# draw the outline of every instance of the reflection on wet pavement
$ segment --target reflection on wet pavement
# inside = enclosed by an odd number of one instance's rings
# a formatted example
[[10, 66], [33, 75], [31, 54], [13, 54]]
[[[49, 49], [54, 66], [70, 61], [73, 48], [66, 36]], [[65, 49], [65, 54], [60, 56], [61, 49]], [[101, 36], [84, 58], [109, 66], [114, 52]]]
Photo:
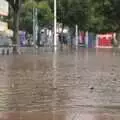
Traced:
[[[30, 55], [30, 54], [15, 56], [1, 56], [0, 61], [0, 110], [7, 113], [0, 113], [0, 120], [34, 120], [32, 119], [39, 120], [86, 120], [116, 120], [120, 119], [119, 112], [120, 114], [120, 99], [119, 95], [120, 91], [120, 56], [111, 49], [105, 50], [89, 50], [85, 49], [81, 49], [77, 51], [52, 52], [41, 52], [37, 55]], [[13, 111], [13, 113], [8, 113], [8, 111]]]
[[26, 113], [21, 112], [19, 113], [4, 113], [0, 114], [0, 120], [119, 120], [120, 116], [120, 115], [116, 114], [113, 115], [105, 113], [103, 114], [96, 114], [90, 113], [92, 114], [77, 113], [79, 112], [75, 113], [65, 113], [61, 112], [57, 113], [48, 113], [32, 112], [24, 112]]

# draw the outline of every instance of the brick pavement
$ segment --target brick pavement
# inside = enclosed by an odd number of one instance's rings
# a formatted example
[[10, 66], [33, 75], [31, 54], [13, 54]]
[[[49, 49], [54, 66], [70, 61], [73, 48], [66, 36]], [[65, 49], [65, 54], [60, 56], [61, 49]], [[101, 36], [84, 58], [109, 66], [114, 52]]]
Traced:
[[[78, 52], [73, 51], [71, 52], [66, 51], [62, 53], [62, 52], [57, 53], [56, 55], [50, 52], [43, 52], [38, 55], [31, 55], [9, 56], [5, 56], [0, 58], [0, 107], [0, 111], [33, 111], [46, 112], [57, 111], [59, 114], [59, 111], [68, 111], [73, 110], [73, 112], [80, 111], [89, 115], [89, 112], [107, 113], [114, 112], [119, 114], [120, 104], [120, 99], [119, 95], [120, 91], [120, 64], [119, 60], [120, 56], [117, 54], [113, 54], [112, 50], [104, 51], [100, 51], [90, 50], [88, 53], [86, 49]], [[102, 120], [96, 118], [92, 119], [93, 120]], [[72, 117], [67, 119], [72, 120]], [[116, 117], [115, 120], [119, 120]], [[114, 116], [113, 119], [110, 120], [114, 120]]]

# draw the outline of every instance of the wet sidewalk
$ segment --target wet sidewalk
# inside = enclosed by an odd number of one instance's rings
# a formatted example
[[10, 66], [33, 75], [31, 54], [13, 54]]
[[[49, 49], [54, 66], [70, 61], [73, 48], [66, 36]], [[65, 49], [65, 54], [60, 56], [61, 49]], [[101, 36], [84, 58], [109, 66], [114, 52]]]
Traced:
[[118, 114], [114, 114], [110, 113], [112, 114], [105, 113], [103, 114], [99, 113], [101, 114], [95, 113], [97, 114], [93, 113], [89, 114], [91, 113], [84, 114], [86, 113], [64, 113], [66, 112], [62, 113], [63, 112], [56, 113], [52, 112], [54, 113], [47, 113], [31, 112], [22, 112], [20, 113], [4, 113], [0, 114], [0, 120], [118, 120], [120, 119], [120, 115]]
[[105, 50], [96, 50], [92, 49], [88, 51], [87, 49], [81, 49], [77, 51], [65, 51], [55, 53], [53, 52], [39, 52], [39, 54], [34, 55], [26, 54], [15, 56], [1, 56], [0, 59], [0, 112], [1, 110], [0, 120], [47, 120], [109, 120], [116, 120], [120, 119], [120, 99], [119, 95], [120, 91], [120, 55], [111, 49]]

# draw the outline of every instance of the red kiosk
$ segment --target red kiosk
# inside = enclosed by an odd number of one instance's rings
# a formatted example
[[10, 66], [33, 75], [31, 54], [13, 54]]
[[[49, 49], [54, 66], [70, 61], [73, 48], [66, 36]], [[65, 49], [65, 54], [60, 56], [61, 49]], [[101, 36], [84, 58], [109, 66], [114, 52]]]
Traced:
[[114, 33], [109, 33], [105, 34], [99, 34], [97, 37], [97, 42], [96, 40], [97, 44], [96, 42], [96, 47], [101, 48], [112, 48], [113, 37]]

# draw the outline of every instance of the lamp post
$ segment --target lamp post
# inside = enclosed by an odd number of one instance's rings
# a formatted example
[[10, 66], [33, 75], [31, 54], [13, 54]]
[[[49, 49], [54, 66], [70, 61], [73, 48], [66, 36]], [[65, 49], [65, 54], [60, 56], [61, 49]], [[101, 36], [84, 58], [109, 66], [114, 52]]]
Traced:
[[[33, 6], [32, 10], [33, 8], [33, 13], [32, 17], [33, 21], [33, 38], [34, 46], [36, 46], [36, 43], [38, 35], [37, 36], [38, 30], [38, 18], [37, 20], [38, 13], [38, 9]], [[30, 1], [33, 3], [33, 0]]]
[[[33, 17], [32, 15], [33, 19], [33, 42], [35, 46], [35, 8], [33, 6]], [[33, 1], [32, 0], [32, 2], [33, 2]]]
[[78, 25], [75, 26], [76, 32], [75, 34], [76, 38], [76, 43], [75, 44], [77, 49], [78, 47]]
[[54, 0], [54, 45], [55, 49], [57, 45], [57, 5], [56, 0]]

